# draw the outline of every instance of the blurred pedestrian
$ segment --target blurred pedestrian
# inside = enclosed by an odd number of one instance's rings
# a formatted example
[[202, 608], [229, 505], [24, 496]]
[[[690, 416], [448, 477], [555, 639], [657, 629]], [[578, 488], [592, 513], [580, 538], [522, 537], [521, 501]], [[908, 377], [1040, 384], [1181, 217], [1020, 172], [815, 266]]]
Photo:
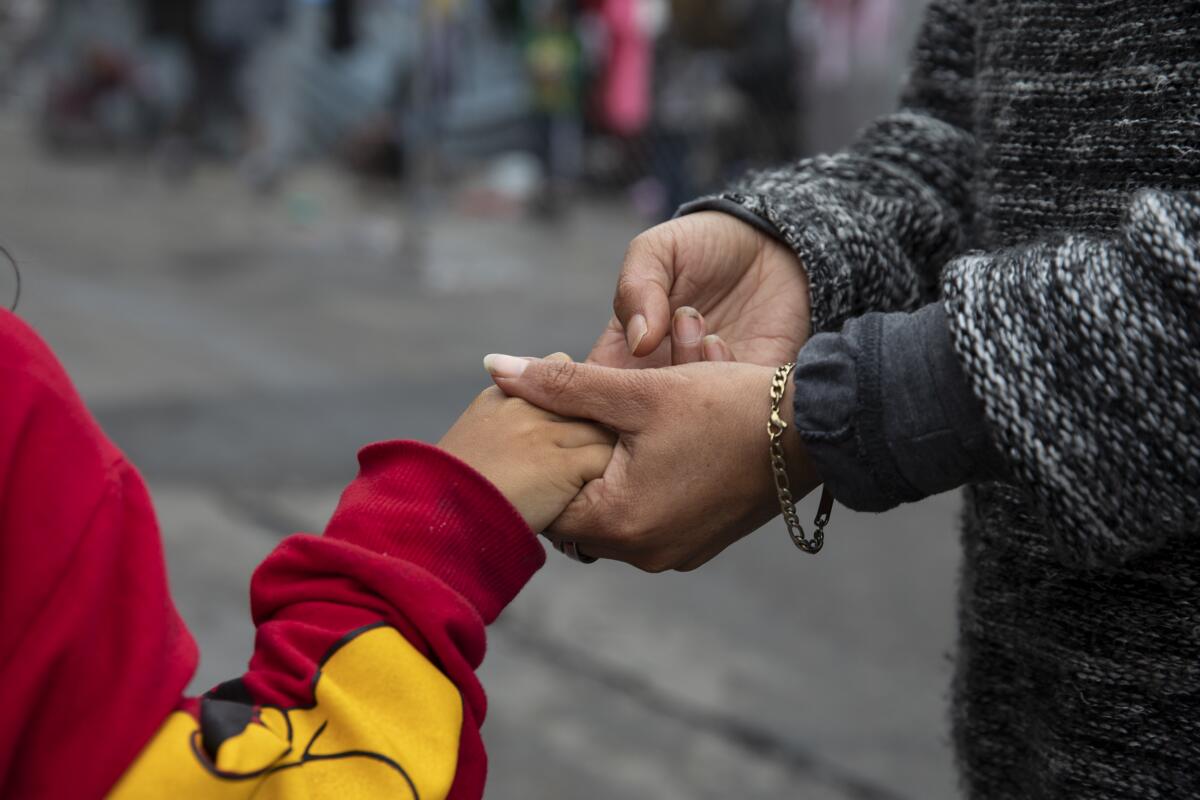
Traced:
[[226, 155], [240, 154], [244, 148], [249, 115], [244, 84], [244, 72], [255, 49], [265, 37], [286, 23], [288, 0], [177, 0], [167, 3], [156, 0], [141, 0], [144, 29], [149, 36], [176, 44], [185, 54], [188, 67], [188, 89], [186, 101], [169, 127], [166, 151], [172, 169], [185, 170], [197, 151], [208, 151]]
[[670, 23], [656, 44], [654, 75], [655, 99], [653, 124], [649, 138], [650, 166], [664, 201], [658, 215], [661, 220], [670, 217], [678, 207], [701, 191], [712, 191], [746, 166], [772, 164], [800, 152], [800, 60], [790, 26], [790, 5], [780, 0], [750, 0], [746, 2], [714, 4], [690, 0], [673, 0], [670, 5]]
[[556, 216], [564, 210], [564, 200], [573, 181], [577, 178], [582, 160], [583, 134], [581, 97], [583, 70], [582, 49], [570, 4], [565, 0], [531, 0], [523, 48], [533, 90], [534, 122], [537, 152], [543, 165], [543, 192], [537, 208], [543, 216]]

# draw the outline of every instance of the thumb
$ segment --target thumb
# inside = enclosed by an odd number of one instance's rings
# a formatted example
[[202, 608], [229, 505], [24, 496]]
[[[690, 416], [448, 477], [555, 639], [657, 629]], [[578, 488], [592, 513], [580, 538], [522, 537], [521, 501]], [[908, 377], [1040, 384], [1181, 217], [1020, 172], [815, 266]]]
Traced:
[[591, 420], [618, 430], [629, 430], [634, 410], [643, 406], [634, 399], [640, 395], [644, 381], [642, 371], [611, 368], [560, 360], [520, 358], [492, 353], [484, 359], [484, 365], [499, 388], [511, 397], [518, 397], [547, 411], [567, 417]]
[[630, 353], [635, 356], [645, 356], [657, 349], [669, 332], [670, 316], [669, 292], [674, 282], [674, 247], [663, 225], [643, 233], [632, 241], [624, 260], [613, 303], [614, 312], [617, 320], [623, 328]]

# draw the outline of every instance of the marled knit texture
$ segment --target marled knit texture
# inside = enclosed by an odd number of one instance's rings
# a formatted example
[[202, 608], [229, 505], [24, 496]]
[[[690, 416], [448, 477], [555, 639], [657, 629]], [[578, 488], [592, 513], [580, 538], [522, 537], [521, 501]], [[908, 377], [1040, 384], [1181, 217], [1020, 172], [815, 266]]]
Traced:
[[724, 195], [771, 224], [800, 256], [811, 276], [815, 328], [826, 331], [865, 311], [908, 309], [940, 296], [948, 310], [955, 345], [1015, 481], [972, 486], [967, 498], [954, 723], [964, 787], [971, 798], [1200, 798], [1200, 193], [1200, 3], [1162, 0], [934, 0], [919, 40], [901, 111], [874, 122], [846, 152], [751, 176]]

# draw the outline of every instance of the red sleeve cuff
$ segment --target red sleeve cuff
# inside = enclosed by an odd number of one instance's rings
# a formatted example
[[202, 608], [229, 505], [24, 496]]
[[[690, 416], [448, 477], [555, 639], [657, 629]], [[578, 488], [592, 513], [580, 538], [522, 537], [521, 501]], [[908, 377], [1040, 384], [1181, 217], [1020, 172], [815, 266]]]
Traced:
[[438, 448], [418, 442], [396, 441], [371, 444], [359, 451], [360, 473], [344, 492], [324, 535], [329, 538], [347, 541], [388, 557], [402, 559], [420, 566], [449, 585], [475, 607], [486, 624], [491, 624], [545, 561], [545, 553], [536, 536], [510, 502], [488, 480], [465, 463]]

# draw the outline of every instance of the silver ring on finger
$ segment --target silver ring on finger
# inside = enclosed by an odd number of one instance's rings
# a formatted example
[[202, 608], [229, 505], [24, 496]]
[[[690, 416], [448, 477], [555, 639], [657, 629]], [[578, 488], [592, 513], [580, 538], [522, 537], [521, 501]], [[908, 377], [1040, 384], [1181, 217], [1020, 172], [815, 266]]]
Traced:
[[571, 541], [560, 541], [555, 545], [558, 550], [572, 560], [585, 565], [589, 565], [595, 563], [598, 559], [583, 553], [575, 542]]

